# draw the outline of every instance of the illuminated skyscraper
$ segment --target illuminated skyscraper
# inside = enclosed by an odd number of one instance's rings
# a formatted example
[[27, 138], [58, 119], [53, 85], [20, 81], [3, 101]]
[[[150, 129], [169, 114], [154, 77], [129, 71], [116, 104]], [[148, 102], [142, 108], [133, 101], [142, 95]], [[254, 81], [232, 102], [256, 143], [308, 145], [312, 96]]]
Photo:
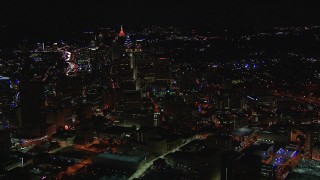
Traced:
[[99, 33], [99, 34], [98, 38], [99, 46], [103, 46], [104, 44], [104, 37], [102, 33]]
[[44, 51], [45, 47], [45, 44], [43, 43], [37, 43], [38, 49], [40, 51]]
[[121, 26], [120, 32], [117, 35], [113, 41], [112, 46], [112, 59], [113, 61], [117, 61], [123, 57], [123, 54], [125, 50], [125, 35], [122, 25]]
[[125, 34], [122, 26], [121, 24], [121, 28], [120, 31], [118, 35], [120, 37], [125, 37]]
[[9, 106], [14, 107], [16, 106], [16, 104], [11, 102], [13, 101], [12, 95], [11, 82], [9, 78], [7, 77], [0, 76], [0, 128], [3, 127], [7, 127], [9, 122], [8, 123], [8, 119], [6, 117], [6, 110]]
[[132, 44], [131, 40], [129, 36], [126, 36], [126, 38], [124, 44], [126, 49], [124, 50], [127, 52], [132, 52], [132, 46], [131, 48]]
[[7, 77], [0, 76], [0, 109], [2, 106], [6, 106], [11, 103], [12, 99], [11, 98], [11, 92], [10, 83], [10, 79]]

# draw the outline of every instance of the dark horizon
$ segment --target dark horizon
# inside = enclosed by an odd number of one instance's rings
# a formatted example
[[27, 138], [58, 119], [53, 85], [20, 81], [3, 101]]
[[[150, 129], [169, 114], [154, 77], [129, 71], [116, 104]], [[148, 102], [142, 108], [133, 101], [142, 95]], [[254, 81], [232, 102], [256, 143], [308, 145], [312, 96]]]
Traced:
[[203, 0], [197, 1], [193, 0], [181, 1], [157, 0], [152, 2], [135, 0], [131, 1], [122, 0], [118, 1], [99, 1], [71, 0], [64, 2], [60, 0], [54, 1], [45, 1], [33, 0], [29, 1], [13, 0], [14, 1], [5, 0], [0, 3], [1, 10], [0, 14], [1, 24], [23, 29], [42, 28], [46, 29], [81, 28], [85, 28], [97, 26], [106, 26], [120, 24], [126, 24], [133, 27], [138, 27], [142, 25], [177, 25], [200, 26], [207, 25], [215, 27], [241, 27], [264, 26], [292, 26], [317, 25], [320, 19], [319, 4], [315, 1], [307, 1], [309, 2], [294, 0], [295, 1], [283, 0], [280, 2], [273, 0], [268, 1], [264, 0], [259, 1], [255, 0], [229, 0], [225, 1], [215, 0]]
[[67, 37], [74, 32], [80, 32], [84, 30], [91, 30], [100, 27], [105, 27], [118, 28], [121, 24], [125, 26], [126, 30], [137, 30], [152, 25], [183, 27], [198, 28], [210, 30], [222, 30], [226, 28], [234, 29], [238, 31], [249, 29], [254, 27], [293, 26], [301, 26], [320, 25], [320, 4], [315, 1], [310, 1], [306, 2], [297, 0], [283, 0], [279, 2], [275, 0], [229, 0], [225, 1], [219, 0], [191, 0], [181, 1], [157, 0], [150, 2], [143, 0], [117, 0], [105, 1], [95, 0], [91, 1], [81, 0], [69, 0], [65, 2], [61, 0], [51, 1], [29, 0], [31, 1], [13, 0], [2, 0], [0, 3], [0, 26], [2, 46], [7, 47], [9, 43], [16, 47], [15, 39], [21, 39], [25, 37], [45, 39], [54, 39]]

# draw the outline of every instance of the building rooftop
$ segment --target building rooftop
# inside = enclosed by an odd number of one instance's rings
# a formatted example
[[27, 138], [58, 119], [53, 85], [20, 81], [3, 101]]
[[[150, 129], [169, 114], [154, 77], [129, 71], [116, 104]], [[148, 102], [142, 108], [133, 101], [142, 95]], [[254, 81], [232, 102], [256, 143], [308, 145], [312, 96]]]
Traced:
[[254, 130], [249, 128], [239, 128], [235, 130], [232, 134], [232, 135], [237, 136], [248, 136], [254, 132]]
[[0, 76], [0, 80], [10, 80], [10, 78], [8, 77]]
[[316, 180], [320, 179], [320, 163], [319, 161], [304, 159], [302, 159], [294, 169], [289, 174], [287, 179], [291, 180], [306, 179], [312, 180]]
[[124, 133], [130, 133], [134, 130], [130, 127], [114, 126], [106, 128], [105, 128], [103, 132], [103, 133], [116, 135], [120, 135]]

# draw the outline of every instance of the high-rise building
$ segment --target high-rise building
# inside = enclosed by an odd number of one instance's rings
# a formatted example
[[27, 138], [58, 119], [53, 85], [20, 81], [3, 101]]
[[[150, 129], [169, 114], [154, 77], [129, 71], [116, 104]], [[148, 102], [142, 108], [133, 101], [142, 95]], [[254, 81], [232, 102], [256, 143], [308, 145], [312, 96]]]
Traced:
[[320, 142], [320, 125], [316, 124], [312, 126], [310, 132], [311, 130], [311, 143], [313, 143]]
[[45, 101], [44, 86], [42, 82], [32, 82], [28, 81], [30, 82], [24, 82], [22, 83], [21, 94], [21, 116], [20, 127], [33, 135], [38, 135], [36, 136], [43, 135], [43, 134], [46, 130], [45, 106]]
[[104, 35], [100, 32], [98, 36], [98, 38], [99, 46], [103, 46], [104, 44]]
[[9, 153], [11, 146], [10, 138], [10, 134], [8, 130], [4, 129], [1, 129], [0, 127], [0, 159], [3, 158], [7, 157]]
[[38, 46], [37, 50], [40, 51], [44, 51], [45, 47], [45, 44], [43, 43], [37, 43], [37, 48]]
[[0, 127], [8, 127], [9, 123], [9, 121], [7, 117], [7, 110], [12, 104], [14, 108], [16, 105], [13, 101], [12, 95], [11, 82], [9, 78], [7, 77], [0, 76]]
[[132, 52], [131, 45], [132, 47], [132, 42], [130, 38], [130, 36], [126, 36], [126, 38], [124, 44], [126, 48], [126, 52]]
[[170, 59], [164, 57], [160, 57], [162, 58], [154, 59], [154, 60], [155, 74], [156, 81], [157, 80], [166, 81], [170, 81], [172, 79], [171, 70], [171, 64]]
[[314, 143], [312, 147], [312, 159], [314, 160], [318, 160], [319, 162], [320, 158], [320, 143], [318, 142], [316, 143]]
[[122, 25], [120, 31], [115, 38], [112, 43], [112, 60], [115, 61], [116, 61], [122, 58], [123, 55], [125, 50], [125, 42], [126, 40], [124, 31], [122, 27]]
[[120, 31], [118, 35], [120, 37], [125, 37], [125, 34], [122, 26], [121, 24], [121, 28]]
[[0, 110], [1, 108], [1, 107], [5, 106], [11, 103], [12, 99], [11, 98], [11, 93], [10, 82], [10, 78], [6, 77], [0, 76]]

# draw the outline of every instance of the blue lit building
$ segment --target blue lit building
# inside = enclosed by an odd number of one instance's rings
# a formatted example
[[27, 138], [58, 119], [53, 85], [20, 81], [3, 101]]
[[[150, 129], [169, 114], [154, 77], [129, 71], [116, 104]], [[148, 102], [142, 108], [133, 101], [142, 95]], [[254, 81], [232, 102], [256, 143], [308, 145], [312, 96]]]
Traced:
[[12, 101], [12, 91], [10, 78], [6, 77], [0, 76], [0, 126], [6, 128], [7, 128], [9, 124], [7, 121], [6, 115], [5, 113], [6, 109], [10, 108], [10, 106], [16, 106], [16, 104], [13, 104]]
[[11, 82], [9, 77], [6, 77], [0, 76], [0, 107], [2, 107], [6, 105], [10, 104], [12, 99], [11, 98]]

